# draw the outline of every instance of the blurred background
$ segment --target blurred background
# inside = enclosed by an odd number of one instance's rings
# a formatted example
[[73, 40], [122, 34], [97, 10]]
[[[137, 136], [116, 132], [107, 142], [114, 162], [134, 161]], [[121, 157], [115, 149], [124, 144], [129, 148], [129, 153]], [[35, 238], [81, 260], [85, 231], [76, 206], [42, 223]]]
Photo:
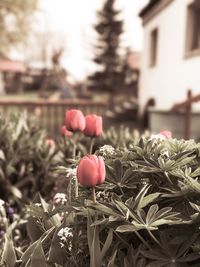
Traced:
[[0, 29], [1, 33], [0, 52], [0, 109], [4, 117], [9, 113], [26, 110], [32, 115], [38, 118], [38, 122], [54, 135], [62, 124], [65, 110], [72, 108], [80, 108], [85, 114], [94, 113], [103, 116], [105, 127], [112, 125], [117, 126], [123, 124], [133, 129], [143, 130], [148, 129], [152, 132], [158, 132], [162, 130], [171, 130], [174, 137], [199, 139], [200, 135], [199, 119], [200, 81], [200, 0], [85, 0], [0, 0]]

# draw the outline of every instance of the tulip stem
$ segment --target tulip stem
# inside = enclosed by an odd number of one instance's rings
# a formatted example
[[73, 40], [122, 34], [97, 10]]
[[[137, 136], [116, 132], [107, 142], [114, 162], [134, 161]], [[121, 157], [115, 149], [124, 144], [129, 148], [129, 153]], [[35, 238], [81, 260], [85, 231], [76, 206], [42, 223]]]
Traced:
[[73, 156], [72, 154], [73, 159], [75, 159], [76, 153], [76, 143], [74, 141], [73, 146]]
[[89, 152], [89, 154], [92, 154], [94, 144], [94, 140], [95, 140], [92, 136], [91, 138]]
[[79, 136], [76, 132], [74, 135], [73, 144], [73, 153], [72, 156], [74, 160], [76, 156], [77, 143], [78, 143]]
[[72, 198], [71, 191], [72, 187], [71, 186], [71, 178], [70, 176], [68, 187], [68, 199], [70, 204], [71, 202], [71, 196]]
[[95, 204], [96, 201], [96, 196], [95, 191], [95, 187], [92, 187], [92, 199]]
[[79, 194], [78, 189], [79, 189], [78, 186], [78, 181], [76, 177], [75, 180], [75, 198], [79, 197], [78, 196], [78, 192]]

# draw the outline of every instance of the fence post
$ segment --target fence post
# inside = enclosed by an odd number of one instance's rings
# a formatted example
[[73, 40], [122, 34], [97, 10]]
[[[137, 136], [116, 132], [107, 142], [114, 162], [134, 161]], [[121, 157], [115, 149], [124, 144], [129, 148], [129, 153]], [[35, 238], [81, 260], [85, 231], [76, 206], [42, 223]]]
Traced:
[[187, 101], [185, 109], [185, 124], [184, 135], [184, 139], [186, 139], [186, 140], [190, 138], [191, 130], [191, 108], [192, 102], [191, 104], [192, 96], [192, 91], [189, 89], [187, 93]]

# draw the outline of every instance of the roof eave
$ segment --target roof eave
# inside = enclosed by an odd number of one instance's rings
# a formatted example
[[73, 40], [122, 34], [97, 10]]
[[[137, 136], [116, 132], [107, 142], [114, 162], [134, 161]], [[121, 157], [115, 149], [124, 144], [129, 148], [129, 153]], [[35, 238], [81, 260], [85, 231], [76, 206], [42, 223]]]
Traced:
[[139, 16], [142, 18], [149, 12], [153, 9], [151, 8], [155, 8], [153, 7], [158, 4], [161, 0], [152, 0], [140, 11]]

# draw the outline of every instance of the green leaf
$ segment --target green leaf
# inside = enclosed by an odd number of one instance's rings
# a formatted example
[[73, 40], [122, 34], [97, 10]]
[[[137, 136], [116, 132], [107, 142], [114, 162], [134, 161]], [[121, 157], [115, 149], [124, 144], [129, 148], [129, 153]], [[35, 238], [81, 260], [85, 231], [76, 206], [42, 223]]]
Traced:
[[89, 212], [88, 210], [87, 225], [87, 236], [89, 251], [92, 246], [93, 237], [94, 233], [93, 228], [91, 226], [92, 222], [90, 213]]
[[141, 229], [140, 227], [136, 227], [135, 225], [128, 224], [130, 225], [122, 225], [117, 227], [116, 230], [118, 232], [124, 233], [125, 232], [134, 232], [144, 228], [141, 224]]
[[22, 262], [24, 262], [26, 265], [28, 261], [29, 261], [32, 254], [36, 246], [37, 246], [38, 240], [35, 241], [35, 242], [30, 245], [24, 253], [21, 258]]
[[28, 247], [21, 257], [21, 261], [25, 263], [26, 265], [30, 259], [31, 256], [39, 241], [40, 241], [43, 246], [46, 247], [48, 245], [49, 241], [50, 240], [51, 240], [55, 231], [55, 227], [52, 227], [52, 228], [45, 232], [41, 237], [41, 238], [37, 240]]
[[199, 212], [200, 212], [200, 206], [194, 203], [190, 202], [189, 202], [192, 208]]
[[26, 224], [28, 234], [32, 242], [36, 241], [37, 240], [43, 235], [44, 231], [44, 230], [41, 226], [41, 225], [38, 220], [38, 219], [33, 217], [29, 217], [28, 219], [27, 226]]
[[58, 232], [63, 228], [65, 227], [65, 223], [63, 223], [54, 233], [53, 238], [50, 239], [52, 239], [50, 248], [48, 261], [52, 263], [61, 264], [59, 265], [63, 266], [67, 260], [67, 255], [65, 249], [66, 248], [61, 247], [60, 243], [61, 241], [59, 235], [58, 237]]
[[138, 209], [139, 209], [139, 205], [140, 206], [143, 199], [148, 190], [149, 190], [150, 186], [146, 185], [140, 190], [140, 191], [136, 197], [134, 203], [135, 201], [135, 207], [133, 208]]
[[116, 248], [115, 252], [114, 252], [109, 260], [107, 267], [117, 267], [114, 263], [116, 258], [117, 252], [118, 252]]
[[47, 267], [46, 261], [44, 253], [41, 242], [41, 241], [40, 239], [37, 243], [31, 256], [31, 262], [30, 267]]
[[151, 203], [161, 195], [161, 193], [153, 193], [151, 194], [150, 194], [144, 197], [141, 201], [138, 206], [139, 209], [141, 209], [145, 207]]
[[0, 150], [0, 160], [5, 161], [5, 155], [3, 150]]
[[117, 181], [120, 182], [122, 178], [123, 174], [123, 166], [121, 161], [117, 159], [117, 160], [114, 161], [114, 167], [116, 178]]
[[107, 237], [102, 249], [101, 256], [102, 260], [103, 259], [106, 253], [110, 247], [112, 243], [113, 239], [113, 231], [114, 230], [110, 229]]
[[200, 167], [199, 167], [191, 173], [191, 177], [194, 178], [198, 176], [200, 176]]
[[16, 260], [16, 256], [14, 248], [13, 241], [7, 236], [5, 236], [5, 242], [2, 255], [2, 261], [6, 263], [8, 267], [15, 267]]
[[103, 213], [104, 214], [116, 216], [119, 216], [119, 214], [112, 209], [113, 208], [107, 207], [107, 206], [100, 203], [95, 203], [91, 201], [86, 200], [88, 201], [84, 202], [86, 203], [86, 206], [94, 208], [94, 209], [99, 211]]
[[94, 226], [96, 227], [93, 227], [93, 232], [94, 230], [92, 244], [90, 248], [90, 267], [101, 267], [102, 265], [102, 260], [100, 246], [99, 234], [99, 230], [98, 226]]
[[12, 193], [16, 198], [21, 199], [22, 198], [22, 194], [20, 190], [15, 186], [11, 186], [10, 189]]

